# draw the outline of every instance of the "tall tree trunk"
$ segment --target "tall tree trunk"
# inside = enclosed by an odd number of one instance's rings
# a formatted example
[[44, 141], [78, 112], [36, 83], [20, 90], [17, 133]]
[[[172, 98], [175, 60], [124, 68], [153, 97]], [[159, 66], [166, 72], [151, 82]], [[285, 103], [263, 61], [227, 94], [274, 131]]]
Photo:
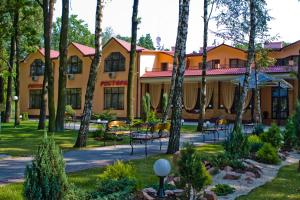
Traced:
[[178, 58], [178, 64], [177, 75], [175, 81], [175, 86], [174, 95], [172, 99], [173, 106], [172, 109], [171, 126], [170, 135], [167, 152], [168, 154], [172, 154], [179, 150], [180, 140], [180, 134], [182, 114], [182, 105], [183, 83], [186, 64], [185, 62], [186, 50], [186, 44], [188, 29], [189, 10], [190, 0], [183, 0], [182, 5], [181, 16], [178, 17], [182, 19], [181, 24], [179, 27], [179, 34], [176, 36], [179, 37], [178, 42], [179, 51]]
[[255, 67], [255, 89], [253, 94], [251, 95], [254, 95], [253, 101], [254, 99], [254, 104], [252, 105], [255, 105], [256, 109], [255, 121], [260, 124], [262, 123], [262, 118], [261, 107], [260, 94], [260, 90], [258, 86], [258, 75], [257, 73], [259, 72], [256, 64]]
[[75, 144], [74, 147], [85, 147], [87, 142], [88, 132], [89, 128], [89, 124], [92, 112], [92, 103], [95, 86], [96, 79], [102, 55], [102, 45], [101, 41], [102, 27], [101, 28], [102, 21], [103, 9], [102, 0], [97, 0], [96, 14], [95, 33], [95, 55], [92, 61], [92, 63], [90, 69], [89, 77], [85, 97], [85, 102], [83, 114], [81, 121], [80, 130], [79, 130], [77, 139]]
[[59, 65], [59, 77], [58, 94], [58, 98], [56, 120], [56, 131], [64, 131], [65, 108], [66, 88], [66, 84], [67, 62], [67, 56], [68, 50], [67, 52], [68, 42], [68, 35], [69, 13], [69, 0], [63, 0], [62, 11], [62, 20], [60, 37], [59, 50], [60, 54]]
[[128, 78], [127, 97], [127, 116], [128, 120], [132, 121], [134, 117], [133, 104], [134, 97], [133, 96], [133, 92], [134, 80], [136, 77], [136, 45], [137, 37], [138, 17], [138, 8], [139, 0], [134, 0], [132, 16], [132, 20], [131, 39], [131, 43], [130, 60]]
[[[175, 50], [173, 58], [173, 63], [172, 76], [171, 81], [169, 94], [167, 106], [165, 110], [164, 111], [162, 118], [162, 123], [164, 123], [166, 122], [168, 118], [168, 114], [170, 110], [172, 104], [174, 91], [175, 87], [175, 80], [177, 75], [178, 61], [178, 57], [180, 50], [180, 39], [179, 34], [180, 36], [180, 28], [182, 23], [182, 19], [183, 18], [179, 17], [178, 24], [177, 33], [176, 43], [175, 46]], [[180, 17], [181, 16], [182, 8], [182, 1], [184, 0], [179, 0], [179, 15]]]
[[5, 117], [4, 122], [8, 123], [10, 120], [11, 109], [12, 99], [12, 92], [13, 74], [13, 69], [15, 53], [15, 38], [13, 34], [12, 34], [11, 38], [10, 51], [9, 63], [8, 70], [7, 86], [6, 97], [6, 102]]
[[48, 131], [50, 132], [54, 132], [55, 130], [55, 109], [54, 88], [54, 72], [51, 60], [51, 55], [50, 57], [51, 51], [51, 34], [53, 18], [54, 0], [44, 0], [45, 4], [45, 1], [49, 1], [48, 12], [45, 27], [44, 37], [45, 43], [45, 64], [47, 69], [48, 83], [48, 104], [49, 118]]
[[0, 117], [1, 121], [0, 122], [4, 122], [4, 118], [5, 114], [2, 109], [4, 108], [4, 102], [5, 104], [4, 99], [4, 80], [2, 76], [0, 76]]
[[249, 86], [249, 82], [252, 64], [254, 64], [255, 58], [255, 36], [256, 32], [255, 7], [255, 0], [251, 0], [249, 1], [250, 5], [250, 31], [248, 47], [248, 52], [247, 59], [245, 76], [243, 84], [243, 88], [241, 96], [239, 99], [238, 107], [234, 126], [234, 130], [238, 130], [236, 129], [241, 126], [243, 114], [244, 112], [244, 105]]
[[45, 67], [43, 83], [41, 95], [41, 99], [40, 112], [39, 118], [38, 129], [39, 130], [45, 129], [46, 113], [47, 97], [47, 85], [48, 81], [47, 75], [47, 71], [46, 67]]
[[205, 109], [206, 93], [207, 88], [206, 85], [206, 80], [207, 62], [207, 49], [208, 31], [208, 19], [208, 0], [204, 0], [204, 18], [203, 16], [204, 22], [204, 28], [203, 47], [203, 55], [202, 60], [203, 64], [202, 71], [202, 80], [200, 96], [200, 112], [198, 124], [197, 129], [197, 131], [201, 131], [203, 130], [203, 126], [205, 114], [206, 107]]
[[[15, 101], [15, 116], [14, 125], [15, 127], [19, 125], [20, 124], [20, 120], [19, 99], [19, 71], [20, 55], [20, 51], [19, 32], [19, 10], [17, 7], [15, 11], [14, 22], [14, 30], [16, 49], [16, 57], [15, 64], [16, 68], [15, 85], [15, 95], [17, 98]], [[17, 4], [18, 2], [18, 0], [17, 0]]]
[[298, 101], [300, 104], [300, 87], [299, 89], [300, 85], [300, 50], [299, 48], [298, 62], [298, 70], [297, 74], [298, 84]]

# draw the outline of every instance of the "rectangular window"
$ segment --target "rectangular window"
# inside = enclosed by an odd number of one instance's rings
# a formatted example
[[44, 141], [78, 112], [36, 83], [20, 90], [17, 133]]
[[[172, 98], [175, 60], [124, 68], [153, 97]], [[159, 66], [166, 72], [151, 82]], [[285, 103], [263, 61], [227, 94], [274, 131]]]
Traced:
[[41, 101], [42, 90], [40, 89], [36, 89], [34, 90], [30, 90], [29, 93], [29, 108], [32, 109], [40, 109]]
[[246, 66], [246, 61], [239, 59], [230, 59], [229, 62], [230, 68], [241, 68]]
[[289, 113], [288, 94], [288, 89], [287, 89], [276, 87], [277, 88], [272, 88], [272, 103], [271, 101], [272, 107], [272, 119], [285, 119], [287, 118]]
[[82, 72], [82, 63], [81, 59], [77, 56], [71, 56], [68, 61], [68, 65], [67, 72], [69, 74], [81, 74]]
[[168, 71], [168, 63], [161, 63], [161, 71]]
[[212, 60], [212, 69], [219, 69], [220, 67], [220, 60], [216, 59], [217, 60]]
[[104, 109], [122, 110], [124, 110], [124, 87], [108, 87], [104, 88]]
[[66, 89], [66, 105], [71, 105], [73, 109], [81, 109], [81, 89], [79, 88], [70, 88]]

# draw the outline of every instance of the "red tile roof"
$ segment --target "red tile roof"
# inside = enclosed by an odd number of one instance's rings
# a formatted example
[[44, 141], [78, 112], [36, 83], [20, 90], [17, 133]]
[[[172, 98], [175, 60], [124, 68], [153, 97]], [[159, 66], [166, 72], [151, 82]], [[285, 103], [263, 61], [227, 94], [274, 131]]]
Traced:
[[[51, 50], [50, 53], [50, 58], [52, 59], [60, 57], [59, 56], [59, 52], [54, 50]], [[44, 56], [45, 56], [45, 50], [46, 49], [42, 48], [38, 50], [40, 51], [39, 52]]]
[[[222, 46], [224, 46], [234, 49], [244, 52], [247, 52], [239, 48], [228, 45], [224, 43], [222, 44], [221, 44], [217, 46], [211, 46], [207, 47], [207, 52], [209, 52]], [[203, 48], [201, 48], [200, 51], [195, 53], [195, 52], [185, 55], [188, 57], [191, 56], [202, 56], [203, 54]]]
[[85, 56], [93, 56], [95, 53], [95, 49], [91, 47], [77, 43], [73, 42], [70, 44], [72, 44]]
[[[112, 38], [114, 39], [122, 46], [128, 51], [132, 50], [131, 49], [131, 43], [128, 42], [114, 37]], [[147, 50], [146, 48], [142, 47], [141, 47], [137, 45], [136, 48], [137, 51]]]
[[[245, 72], [245, 68], [227, 68], [223, 69], [212, 69], [207, 71], [207, 75], [209, 76], [228, 75], [237, 75], [244, 74]], [[283, 66], [273, 66], [263, 70], [263, 72], [270, 73], [288, 73], [295, 70], [295, 67]], [[142, 77], [143, 78], [167, 77], [171, 77], [172, 75], [172, 71], [148, 71], [150, 72], [146, 72]], [[201, 76], [202, 72], [202, 70], [186, 70], [185, 72], [185, 76]]]

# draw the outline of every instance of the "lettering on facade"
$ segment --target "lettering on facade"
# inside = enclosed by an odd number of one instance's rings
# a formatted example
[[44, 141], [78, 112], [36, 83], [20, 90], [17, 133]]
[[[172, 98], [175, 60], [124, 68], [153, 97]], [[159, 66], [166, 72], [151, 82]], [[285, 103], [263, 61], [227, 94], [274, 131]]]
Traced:
[[29, 83], [28, 88], [42, 88], [43, 84], [30, 84]]
[[99, 85], [104, 86], [124, 86], [128, 85], [128, 81], [122, 80], [112, 80], [110, 81], [101, 81], [101, 84]]

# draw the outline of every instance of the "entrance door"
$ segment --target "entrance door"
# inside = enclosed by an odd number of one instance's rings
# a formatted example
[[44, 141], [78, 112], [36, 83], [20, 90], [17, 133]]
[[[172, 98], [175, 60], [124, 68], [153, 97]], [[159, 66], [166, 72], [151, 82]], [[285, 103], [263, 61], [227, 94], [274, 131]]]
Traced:
[[272, 119], [286, 119], [288, 116], [289, 109], [288, 98], [288, 89], [287, 89], [276, 87], [277, 88], [272, 88]]

